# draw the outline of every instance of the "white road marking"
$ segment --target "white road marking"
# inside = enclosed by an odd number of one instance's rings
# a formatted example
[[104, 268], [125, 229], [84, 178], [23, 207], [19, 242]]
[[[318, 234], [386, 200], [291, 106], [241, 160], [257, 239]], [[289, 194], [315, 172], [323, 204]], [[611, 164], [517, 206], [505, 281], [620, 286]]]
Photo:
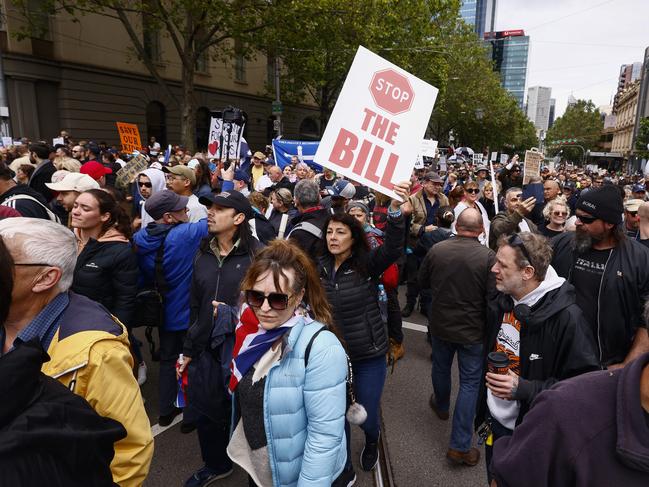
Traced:
[[183, 417], [182, 413], [177, 416], [174, 419], [170, 425], [163, 427], [158, 424], [156, 424], [151, 427], [152, 434], [153, 438], [162, 433], [168, 429], [171, 428], [182, 421]]
[[402, 321], [402, 325], [404, 329], [405, 328], [421, 332], [425, 332], [424, 333], [428, 331], [428, 327], [426, 326], [413, 323], [405, 321]]

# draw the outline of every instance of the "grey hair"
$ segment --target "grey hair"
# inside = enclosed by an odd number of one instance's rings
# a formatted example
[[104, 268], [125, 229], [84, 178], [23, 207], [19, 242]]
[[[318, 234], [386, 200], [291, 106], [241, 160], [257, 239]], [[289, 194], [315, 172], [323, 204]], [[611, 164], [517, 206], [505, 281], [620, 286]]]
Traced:
[[304, 169], [308, 170], [309, 168], [309, 167], [306, 163], [302, 162], [298, 162], [300, 163], [296, 164], [296, 171], [299, 167], [299, 169]]
[[549, 220], [554, 207], [557, 206], [562, 206], [566, 209], [567, 213], [566, 219], [570, 217], [570, 209], [564, 197], [560, 196], [554, 199], [547, 203], [543, 209], [542, 213], [545, 220]]
[[47, 220], [35, 218], [15, 217], [17, 218], [8, 218], [0, 221], [0, 235], [7, 243], [16, 237], [20, 238], [21, 252], [28, 262], [45, 263], [61, 270], [61, 277], [57, 285], [57, 291], [62, 292], [68, 291], [72, 284], [77, 257], [77, 246], [74, 234], [63, 225]]
[[320, 202], [319, 185], [315, 181], [306, 179], [298, 182], [295, 187], [294, 192], [294, 197], [295, 203], [300, 205], [303, 208], [309, 208], [317, 206]]
[[510, 193], [516, 192], [521, 193], [522, 191], [522, 189], [518, 187], [510, 187], [505, 193], [505, 197], [506, 199], [509, 197]]

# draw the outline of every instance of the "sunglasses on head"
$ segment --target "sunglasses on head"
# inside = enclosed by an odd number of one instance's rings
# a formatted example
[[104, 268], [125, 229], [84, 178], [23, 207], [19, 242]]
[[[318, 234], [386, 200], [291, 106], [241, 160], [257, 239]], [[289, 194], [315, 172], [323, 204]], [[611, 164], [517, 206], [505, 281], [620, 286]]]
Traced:
[[508, 239], [508, 243], [511, 247], [515, 247], [520, 248], [521, 251], [526, 260], [531, 264], [532, 261], [523, 241], [518, 234], [512, 234]]
[[143, 187], [152, 188], [152, 183], [150, 182], [144, 182], [140, 181], [139, 183], [138, 181], [138, 186]]
[[271, 308], [280, 311], [288, 308], [289, 295], [282, 293], [270, 293], [266, 295], [261, 292], [253, 290], [245, 290], [245, 300], [248, 305], [255, 308], [260, 308], [266, 299]]
[[586, 224], [590, 224], [594, 222], [598, 219], [597, 217], [581, 215], [576, 215], [577, 219], [579, 219], [582, 223]]
[[469, 189], [464, 190], [468, 193], [474, 194], [478, 194], [480, 190], [477, 188], [473, 188]]

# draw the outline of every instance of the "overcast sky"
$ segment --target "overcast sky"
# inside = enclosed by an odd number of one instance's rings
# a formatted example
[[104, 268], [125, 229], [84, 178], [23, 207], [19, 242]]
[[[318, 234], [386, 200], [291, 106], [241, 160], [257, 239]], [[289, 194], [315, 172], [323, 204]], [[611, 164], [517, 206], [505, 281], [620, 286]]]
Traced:
[[557, 99], [557, 117], [564, 112], [568, 98], [571, 93], [578, 99], [592, 99], [596, 106], [609, 104], [616, 89], [620, 66], [643, 60], [645, 47], [649, 46], [649, 0], [497, 0], [497, 10], [496, 31], [522, 28], [530, 38], [530, 47], [527, 80], [527, 88], [534, 86], [552, 87], [552, 97]]

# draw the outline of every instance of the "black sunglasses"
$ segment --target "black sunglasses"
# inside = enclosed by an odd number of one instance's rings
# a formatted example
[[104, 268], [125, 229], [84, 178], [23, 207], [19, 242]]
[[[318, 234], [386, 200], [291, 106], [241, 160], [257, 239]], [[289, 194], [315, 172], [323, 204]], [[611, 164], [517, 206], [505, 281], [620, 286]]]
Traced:
[[245, 300], [248, 305], [255, 308], [260, 308], [266, 299], [271, 308], [280, 311], [288, 308], [289, 295], [281, 293], [270, 293], [266, 295], [258, 291], [252, 290], [245, 290]]
[[478, 194], [480, 191], [480, 190], [476, 188], [472, 188], [470, 189], [469, 189], [464, 190], [468, 193], [474, 194]]
[[150, 182], [138, 182], [138, 184], [141, 188], [142, 187], [152, 188], [152, 183]]
[[587, 224], [591, 224], [597, 220], [599, 218], [591, 216], [580, 215], [576, 214], [578, 215], [575, 215], [582, 223]]
[[516, 247], [520, 249], [527, 261], [531, 264], [532, 261], [523, 241], [518, 234], [512, 234], [508, 240], [508, 244], [512, 247]]

